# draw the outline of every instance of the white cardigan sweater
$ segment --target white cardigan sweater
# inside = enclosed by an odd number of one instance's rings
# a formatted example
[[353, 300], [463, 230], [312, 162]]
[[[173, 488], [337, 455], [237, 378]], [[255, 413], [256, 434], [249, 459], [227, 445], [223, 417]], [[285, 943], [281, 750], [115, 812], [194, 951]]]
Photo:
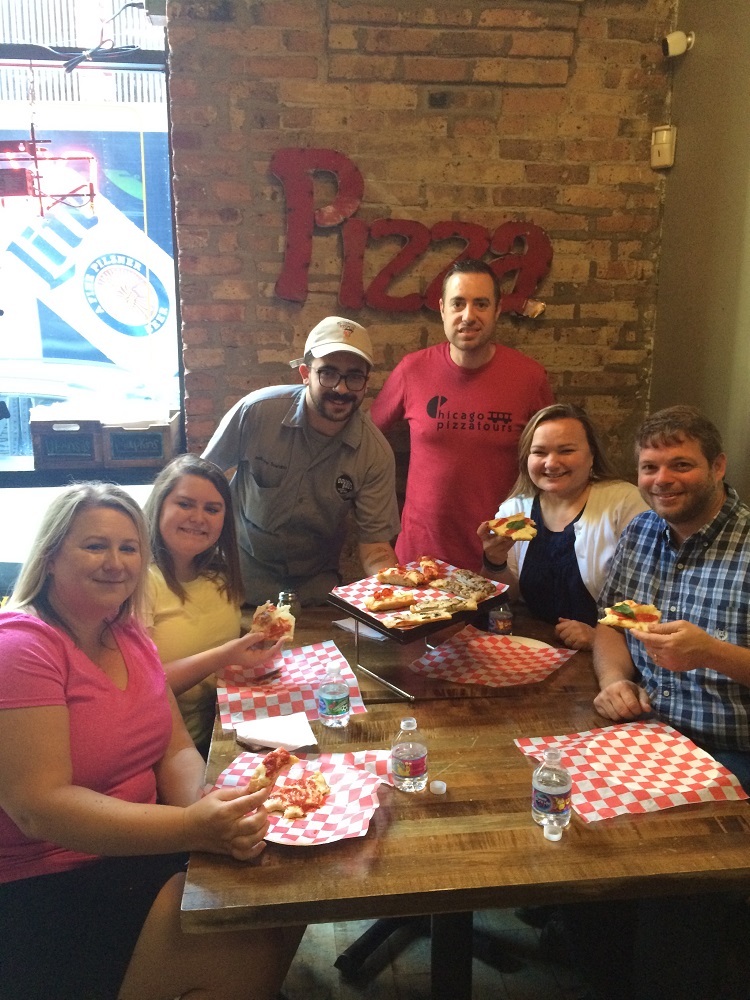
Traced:
[[[593, 483], [583, 512], [574, 526], [576, 556], [583, 582], [593, 598], [597, 600], [607, 576], [617, 542], [627, 524], [638, 514], [649, 509], [636, 486], [628, 482], [616, 480]], [[502, 503], [495, 516], [502, 517], [521, 512], [526, 516], [530, 516], [534, 496], [517, 496]], [[514, 578], [519, 579], [529, 542], [516, 540], [508, 555], [508, 569]]]

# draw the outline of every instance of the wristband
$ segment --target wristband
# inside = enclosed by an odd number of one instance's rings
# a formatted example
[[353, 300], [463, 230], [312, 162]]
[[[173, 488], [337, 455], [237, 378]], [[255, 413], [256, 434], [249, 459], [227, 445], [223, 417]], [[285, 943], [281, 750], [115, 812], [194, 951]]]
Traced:
[[490, 561], [483, 552], [482, 562], [485, 568], [491, 571], [501, 572], [507, 569], [507, 560], [501, 564], [497, 564]]

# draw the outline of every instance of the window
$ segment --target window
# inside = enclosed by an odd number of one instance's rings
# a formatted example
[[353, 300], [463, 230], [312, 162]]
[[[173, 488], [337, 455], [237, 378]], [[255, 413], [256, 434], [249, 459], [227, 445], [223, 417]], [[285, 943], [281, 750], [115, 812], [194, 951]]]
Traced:
[[[111, 419], [179, 409], [180, 398], [177, 300], [174, 261], [163, 28], [151, 27], [144, 10], [107, 0], [0, 0], [0, 33], [12, 43], [0, 45], [0, 99], [3, 108], [0, 153], [0, 470], [33, 469], [29, 413], [37, 405], [65, 400], [80, 418], [112, 414]], [[92, 50], [92, 57], [66, 72], [63, 61], [76, 59], [82, 49]]]

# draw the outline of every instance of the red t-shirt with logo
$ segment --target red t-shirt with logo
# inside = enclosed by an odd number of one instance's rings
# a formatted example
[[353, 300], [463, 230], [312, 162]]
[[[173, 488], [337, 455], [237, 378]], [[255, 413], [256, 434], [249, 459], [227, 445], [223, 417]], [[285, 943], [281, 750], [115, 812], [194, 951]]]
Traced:
[[538, 362], [507, 346], [497, 344], [493, 358], [479, 369], [462, 368], [452, 361], [448, 341], [406, 356], [392, 372], [370, 410], [373, 421], [384, 432], [403, 418], [410, 427], [410, 460], [401, 530], [395, 549], [401, 563], [429, 554], [466, 569], [480, 569], [483, 548], [476, 532], [480, 522], [492, 518], [518, 475], [518, 438], [532, 414], [555, 401], [545, 370]]

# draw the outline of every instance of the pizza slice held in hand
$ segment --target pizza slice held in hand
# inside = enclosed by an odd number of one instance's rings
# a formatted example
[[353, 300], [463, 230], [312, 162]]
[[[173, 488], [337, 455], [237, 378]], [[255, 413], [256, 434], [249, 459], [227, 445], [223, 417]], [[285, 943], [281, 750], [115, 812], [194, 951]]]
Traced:
[[288, 605], [279, 605], [278, 607], [270, 602], [266, 603], [257, 607], [254, 613], [250, 629], [251, 634], [262, 634], [264, 645], [273, 645], [282, 637], [287, 645], [292, 643], [296, 621]]
[[641, 604], [629, 599], [625, 600], [605, 609], [605, 616], [599, 620], [599, 624], [625, 629], [631, 629], [649, 631], [650, 625], [659, 623], [662, 616], [660, 611], [655, 606], [647, 604]]
[[519, 513], [514, 515], [488, 520], [488, 526], [497, 536], [509, 537], [516, 541], [529, 541], [536, 537], [537, 531], [534, 520]]
[[282, 746], [269, 752], [256, 767], [250, 776], [249, 783], [249, 791], [254, 792], [273, 785], [279, 773], [284, 770], [288, 770], [292, 765], [300, 762], [299, 758], [292, 754]]

